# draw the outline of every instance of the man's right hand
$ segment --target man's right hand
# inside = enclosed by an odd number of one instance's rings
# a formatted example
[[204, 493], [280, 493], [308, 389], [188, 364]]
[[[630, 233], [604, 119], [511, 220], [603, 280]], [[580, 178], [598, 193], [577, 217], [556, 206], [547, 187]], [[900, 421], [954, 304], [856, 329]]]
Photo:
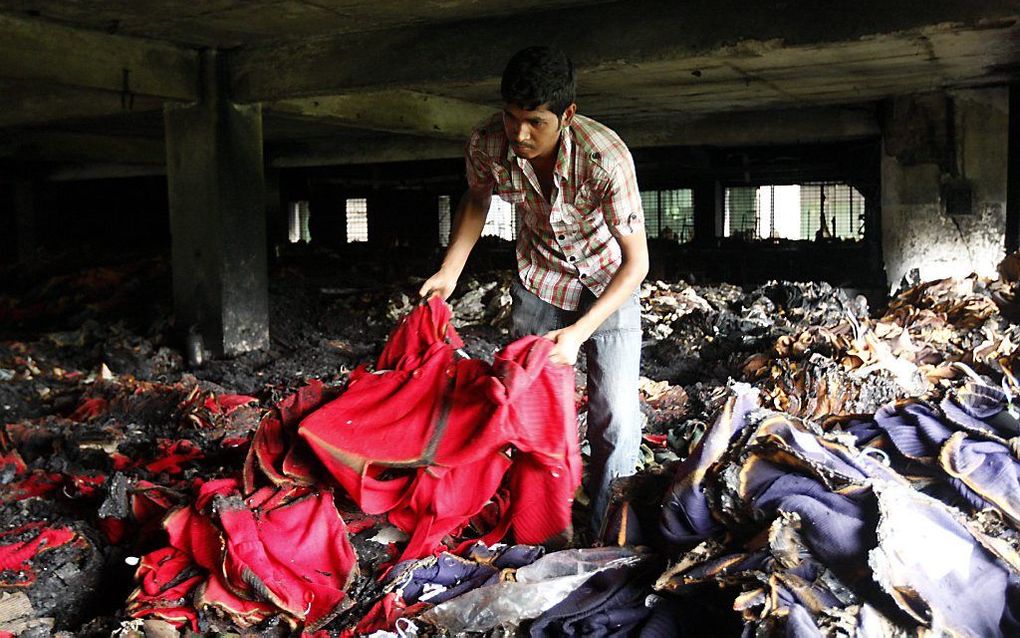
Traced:
[[451, 275], [441, 270], [428, 278], [419, 290], [420, 297], [425, 298], [429, 298], [433, 296], [439, 296], [444, 300], [448, 299], [456, 287], [457, 281], [457, 277]]

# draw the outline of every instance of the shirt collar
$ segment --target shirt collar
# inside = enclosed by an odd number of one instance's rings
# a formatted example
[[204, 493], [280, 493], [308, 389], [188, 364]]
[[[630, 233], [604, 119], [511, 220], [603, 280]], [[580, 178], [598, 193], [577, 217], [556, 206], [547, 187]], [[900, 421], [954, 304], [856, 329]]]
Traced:
[[[560, 132], [560, 142], [558, 146], [557, 159], [554, 169], [554, 173], [564, 178], [568, 176], [568, 171], [573, 149], [572, 134], [572, 130], [570, 126], [564, 126]], [[523, 161], [514, 152], [512, 144], [508, 144], [506, 159], [509, 161], [516, 161], [518, 166], [522, 166]]]

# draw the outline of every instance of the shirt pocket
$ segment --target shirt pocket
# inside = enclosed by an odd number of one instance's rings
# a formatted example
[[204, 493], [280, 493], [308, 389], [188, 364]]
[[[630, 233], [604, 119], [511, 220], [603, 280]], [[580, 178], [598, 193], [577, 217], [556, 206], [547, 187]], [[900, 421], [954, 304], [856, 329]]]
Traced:
[[565, 216], [571, 224], [581, 229], [582, 233], [589, 234], [600, 223], [601, 207], [601, 198], [597, 191], [598, 185], [590, 181], [581, 184], [576, 191], [572, 202], [562, 204]]
[[511, 204], [520, 204], [524, 202], [525, 198], [525, 192], [522, 186], [515, 183], [509, 170], [504, 167], [496, 164], [493, 168], [493, 174], [495, 181], [495, 194], [505, 201]]
[[599, 210], [601, 206], [601, 194], [603, 185], [596, 180], [589, 180], [582, 183], [577, 189], [574, 195], [573, 203], [573, 207], [581, 212], [585, 216], [591, 215]]

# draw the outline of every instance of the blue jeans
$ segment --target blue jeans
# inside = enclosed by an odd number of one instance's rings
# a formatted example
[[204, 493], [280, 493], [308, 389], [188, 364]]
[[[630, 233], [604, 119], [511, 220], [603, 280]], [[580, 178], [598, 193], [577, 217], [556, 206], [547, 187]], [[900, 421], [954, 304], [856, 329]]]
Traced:
[[[587, 436], [591, 450], [587, 488], [592, 501], [592, 529], [598, 532], [606, 513], [612, 479], [635, 474], [640, 451], [641, 425], [638, 389], [641, 342], [640, 305], [636, 292], [616, 312], [609, 316], [583, 345], [587, 361], [587, 387], [588, 395]], [[511, 289], [512, 303], [512, 338], [535, 334], [539, 335], [572, 325], [595, 301], [595, 295], [586, 290], [578, 311], [567, 311], [551, 305], [524, 288], [516, 279]]]

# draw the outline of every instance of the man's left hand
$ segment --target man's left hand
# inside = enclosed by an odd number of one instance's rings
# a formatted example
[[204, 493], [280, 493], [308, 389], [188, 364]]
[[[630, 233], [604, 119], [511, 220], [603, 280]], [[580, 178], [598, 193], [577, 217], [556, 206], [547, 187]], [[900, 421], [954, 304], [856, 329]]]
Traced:
[[569, 365], [575, 365], [580, 347], [585, 340], [572, 325], [561, 329], [552, 331], [544, 335], [545, 338], [552, 340], [556, 344], [549, 354], [549, 358], [553, 363]]

